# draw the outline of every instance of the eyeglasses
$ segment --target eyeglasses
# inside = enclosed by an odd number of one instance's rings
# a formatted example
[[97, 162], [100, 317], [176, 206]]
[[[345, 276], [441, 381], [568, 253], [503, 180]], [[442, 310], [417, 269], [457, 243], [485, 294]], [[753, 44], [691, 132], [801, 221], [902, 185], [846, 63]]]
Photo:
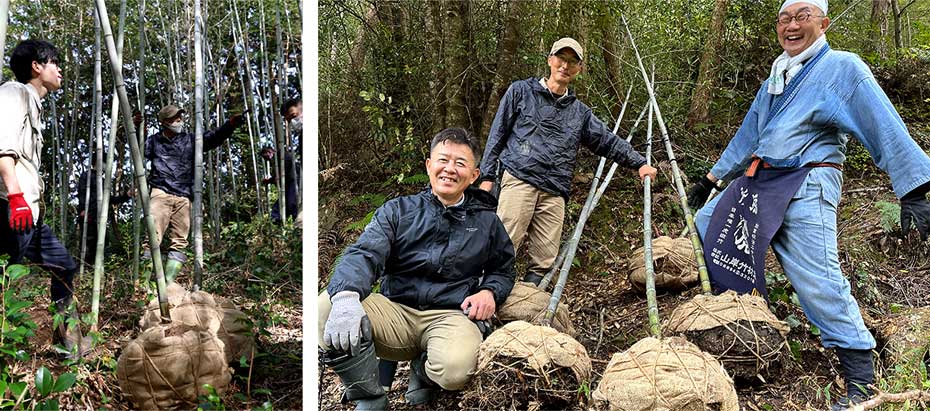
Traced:
[[780, 26], [786, 26], [790, 24], [792, 20], [796, 21], [800, 24], [806, 22], [812, 17], [826, 17], [823, 15], [813, 15], [813, 13], [809, 11], [803, 11], [791, 16], [787, 15], [787, 14], [779, 16], [776, 22]]
[[562, 54], [554, 54], [560, 61], [564, 62], [570, 67], [576, 67], [580, 65], [581, 61], [574, 57]]

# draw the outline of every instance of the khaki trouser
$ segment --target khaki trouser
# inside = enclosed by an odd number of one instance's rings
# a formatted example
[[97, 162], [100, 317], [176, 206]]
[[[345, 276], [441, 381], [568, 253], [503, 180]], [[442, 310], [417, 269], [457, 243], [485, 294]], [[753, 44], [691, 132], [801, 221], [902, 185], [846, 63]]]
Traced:
[[[425, 369], [428, 377], [445, 390], [462, 390], [476, 371], [478, 348], [482, 341], [480, 330], [459, 310], [451, 310], [445, 309], [420, 311], [389, 300], [381, 294], [371, 294], [362, 301], [362, 306], [371, 322], [375, 349], [378, 357], [389, 360], [402, 361], [412, 360], [418, 357], [423, 350], [427, 352]], [[332, 307], [328, 293], [324, 290], [318, 297], [318, 344], [320, 348], [327, 349], [323, 342], [323, 336], [325, 325]]]
[[191, 201], [187, 198], [170, 194], [158, 188], [152, 188], [150, 202], [150, 211], [155, 221], [157, 242], [160, 245], [167, 228], [170, 244], [169, 249], [181, 253], [187, 248], [190, 223]]
[[502, 178], [500, 195], [497, 213], [512, 241], [515, 252], [518, 252], [522, 244], [526, 242], [529, 259], [527, 267], [527, 274], [532, 273], [543, 276], [547, 273], [558, 254], [565, 210], [565, 201], [561, 196], [545, 192], [505, 172]]

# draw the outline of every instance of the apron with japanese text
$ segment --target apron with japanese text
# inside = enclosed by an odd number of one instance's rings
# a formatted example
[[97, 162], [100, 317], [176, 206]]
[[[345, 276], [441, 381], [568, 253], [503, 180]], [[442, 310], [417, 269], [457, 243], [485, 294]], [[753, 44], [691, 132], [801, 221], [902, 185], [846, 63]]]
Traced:
[[[810, 165], [798, 168], [765, 168], [760, 158], [756, 158], [745, 175], [734, 180], [723, 193], [712, 214], [704, 239], [703, 249], [711, 284], [715, 293], [733, 290], [739, 293], [748, 293], [755, 290], [767, 298], [765, 275], [765, 257], [772, 239], [784, 221], [785, 213], [792, 198], [801, 186], [813, 166], [824, 166], [825, 164]], [[811, 59], [786, 88], [784, 92], [773, 100], [766, 123], [772, 120], [790, 101], [799, 85], [815, 65], [830, 48], [825, 44], [815, 57]]]

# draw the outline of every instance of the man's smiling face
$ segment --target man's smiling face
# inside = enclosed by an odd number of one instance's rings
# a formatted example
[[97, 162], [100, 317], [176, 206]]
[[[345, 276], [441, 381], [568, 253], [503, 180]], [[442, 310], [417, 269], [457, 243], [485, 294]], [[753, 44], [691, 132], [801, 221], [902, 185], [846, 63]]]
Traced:
[[[799, 54], [812, 45], [827, 28], [830, 22], [829, 18], [825, 17], [819, 8], [808, 3], [801, 2], [790, 6], [779, 14], [779, 19], [786, 17], [790, 18], [795, 16], [786, 24], [777, 23], [776, 28], [778, 39], [780, 44], [788, 55], [793, 57]], [[798, 15], [802, 16], [809, 15], [806, 21], [800, 22], [797, 19]]]

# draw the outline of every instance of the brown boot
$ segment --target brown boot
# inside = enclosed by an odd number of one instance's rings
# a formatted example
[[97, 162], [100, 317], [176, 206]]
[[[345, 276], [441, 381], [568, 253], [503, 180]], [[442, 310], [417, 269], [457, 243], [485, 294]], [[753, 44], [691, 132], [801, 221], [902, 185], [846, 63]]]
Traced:
[[53, 331], [53, 344], [58, 345], [64, 348], [63, 352], [59, 349], [61, 353], [66, 355], [69, 360], [78, 360], [88, 353], [91, 349], [92, 345], [92, 341], [91, 337], [84, 337], [81, 331], [79, 324], [69, 327], [68, 322], [69, 318], [78, 321], [78, 314], [71, 306], [72, 298], [70, 296], [55, 302], [56, 311], [65, 317], [62, 321]]

